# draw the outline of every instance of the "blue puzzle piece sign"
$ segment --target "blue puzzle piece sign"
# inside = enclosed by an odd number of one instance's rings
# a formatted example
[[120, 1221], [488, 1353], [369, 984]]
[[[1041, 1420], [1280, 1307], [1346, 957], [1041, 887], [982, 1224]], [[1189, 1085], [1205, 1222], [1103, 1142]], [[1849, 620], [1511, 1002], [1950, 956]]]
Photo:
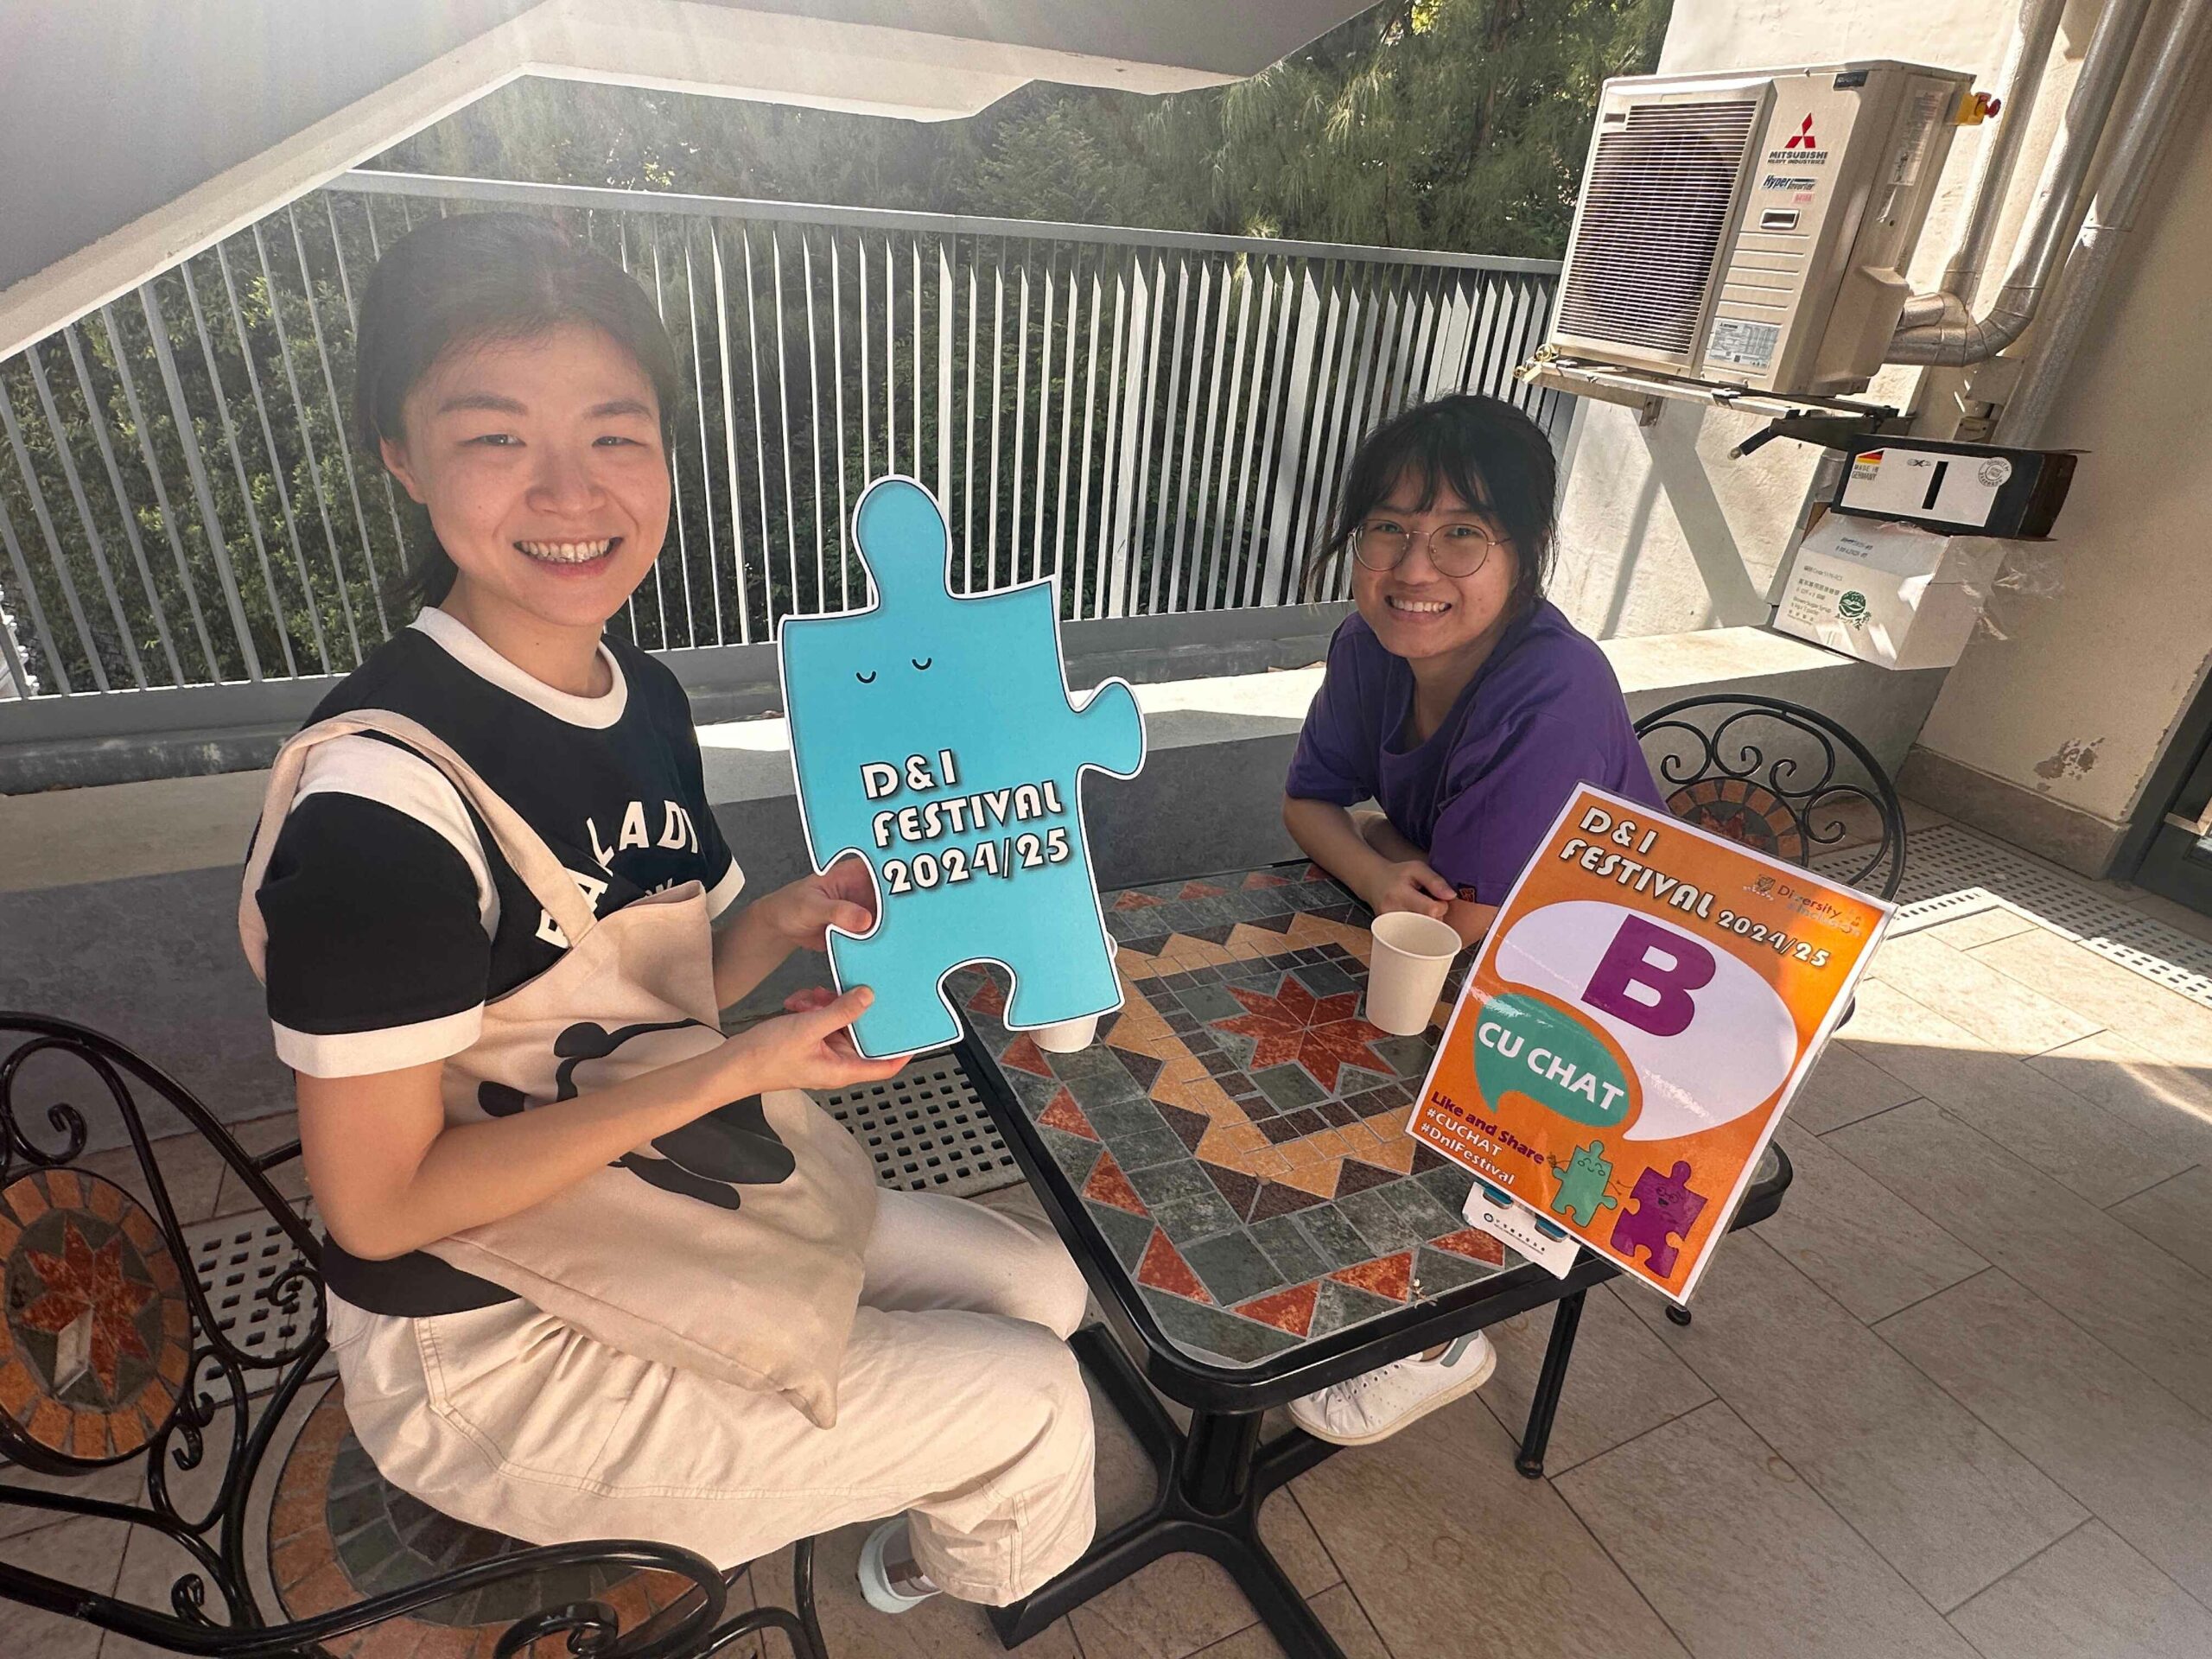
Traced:
[[780, 664], [804, 835], [817, 870], [853, 852], [867, 860], [875, 880], [879, 921], [865, 937], [831, 931], [829, 955], [838, 987], [869, 984], [876, 999], [853, 1030], [861, 1053], [875, 1058], [944, 1046], [958, 1039], [960, 1026], [940, 982], [963, 964], [995, 961], [1014, 976], [1006, 1024], [1027, 1029], [1113, 1011], [1122, 1000], [1081, 817], [1078, 779], [1086, 769], [1132, 778], [1141, 766], [1145, 734], [1134, 695], [1125, 682], [1110, 678], [1076, 707], [1065, 684], [1052, 578], [965, 598], [950, 591], [950, 536], [938, 502], [918, 481], [893, 475], [872, 483], [855, 509], [855, 534], [874, 587], [875, 604], [862, 612], [784, 619], [779, 637]]

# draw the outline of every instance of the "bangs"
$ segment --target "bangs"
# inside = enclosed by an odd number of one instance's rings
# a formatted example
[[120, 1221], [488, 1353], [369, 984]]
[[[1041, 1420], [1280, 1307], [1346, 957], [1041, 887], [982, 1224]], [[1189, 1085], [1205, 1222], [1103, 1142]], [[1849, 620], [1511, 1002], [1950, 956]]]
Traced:
[[1406, 410], [1370, 433], [1359, 447], [1342, 480], [1329, 529], [1313, 554], [1305, 588], [1312, 597], [1332, 569], [1342, 565], [1358, 525], [1387, 499], [1396, 497], [1414, 512], [1428, 512], [1446, 493], [1486, 519], [1514, 546], [1516, 609], [1524, 609], [1540, 601], [1549, 574], [1557, 489], [1556, 461], [1548, 435], [1526, 413], [1500, 398], [1460, 392]]
[[1471, 512], [1494, 518], [1498, 511], [1495, 497], [1474, 458], [1456, 447], [1442, 442], [1439, 433], [1422, 434], [1427, 442], [1408, 445], [1392, 464], [1389, 457], [1378, 457], [1385, 469], [1370, 502], [1357, 515], [1362, 518], [1388, 500], [1406, 499], [1411, 511], [1424, 512], [1433, 510], [1440, 496], [1449, 493]]

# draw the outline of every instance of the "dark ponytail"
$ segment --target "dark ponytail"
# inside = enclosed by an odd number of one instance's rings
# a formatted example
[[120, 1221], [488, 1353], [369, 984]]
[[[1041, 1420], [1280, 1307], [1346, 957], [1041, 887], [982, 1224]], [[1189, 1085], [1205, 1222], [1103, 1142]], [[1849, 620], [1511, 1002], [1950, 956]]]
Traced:
[[[546, 219], [511, 213], [473, 213], [431, 220], [393, 244], [376, 266], [364, 296], [358, 330], [353, 408], [356, 435], [379, 465], [382, 440], [404, 441], [403, 405], [413, 386], [448, 350], [461, 343], [533, 338], [571, 323], [594, 327], [630, 353], [655, 388], [664, 440], [671, 435], [683, 386], [674, 350], [651, 301], [621, 267]], [[429, 524], [427, 512], [416, 509], [414, 555], [388, 594], [396, 604], [436, 604], [448, 594], [458, 572]]]

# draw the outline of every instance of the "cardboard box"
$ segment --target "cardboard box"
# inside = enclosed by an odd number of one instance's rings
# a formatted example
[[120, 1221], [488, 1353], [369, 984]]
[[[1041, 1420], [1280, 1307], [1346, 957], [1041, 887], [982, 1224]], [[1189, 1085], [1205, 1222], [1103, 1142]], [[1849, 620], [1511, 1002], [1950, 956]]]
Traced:
[[1831, 513], [1805, 534], [1775, 620], [1776, 628], [1865, 661], [1898, 670], [1949, 666], [1959, 659], [1982, 611], [2004, 545], [1987, 537], [1942, 536], [1906, 524]]

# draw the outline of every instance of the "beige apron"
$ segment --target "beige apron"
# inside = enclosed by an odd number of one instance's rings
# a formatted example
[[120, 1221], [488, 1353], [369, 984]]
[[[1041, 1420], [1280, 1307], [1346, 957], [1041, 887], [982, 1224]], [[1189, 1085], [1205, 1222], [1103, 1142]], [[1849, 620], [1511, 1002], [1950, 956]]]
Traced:
[[[610, 1348], [756, 1390], [778, 1393], [823, 1428], [836, 1421], [836, 1383], [853, 1320], [877, 1198], [871, 1160], [857, 1141], [801, 1091], [788, 1089], [725, 1104], [521, 1212], [429, 1244], [428, 1252], [508, 1290]], [[711, 933], [702, 887], [696, 880], [644, 897], [601, 918], [543, 840], [442, 741], [416, 722], [388, 712], [365, 709], [317, 723], [291, 738], [276, 757], [245, 876], [239, 910], [240, 938], [257, 976], [264, 976], [266, 933], [257, 896], [312, 746], [370, 731], [397, 741], [442, 771], [474, 810], [511, 866], [570, 944], [551, 968], [486, 1006], [477, 1041], [443, 1063], [441, 1084], [447, 1123], [475, 1123], [599, 1090], [712, 1049], [723, 1040], [713, 985]]]

